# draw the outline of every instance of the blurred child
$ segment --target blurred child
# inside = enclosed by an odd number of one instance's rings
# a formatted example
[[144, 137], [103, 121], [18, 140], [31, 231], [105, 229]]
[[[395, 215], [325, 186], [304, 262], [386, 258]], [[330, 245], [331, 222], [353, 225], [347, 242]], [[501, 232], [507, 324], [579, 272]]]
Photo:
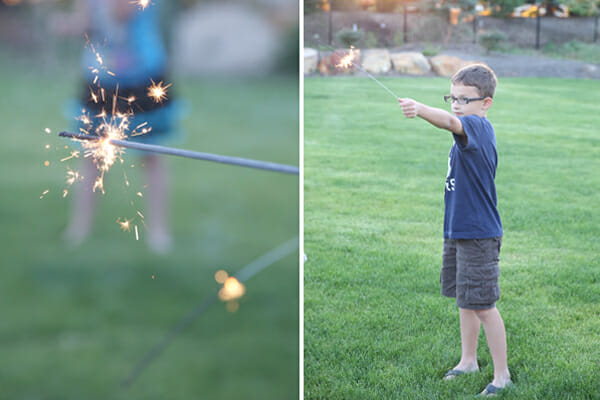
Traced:
[[[129, 0], [87, 0], [77, 3], [86, 7], [83, 14], [87, 24], [88, 47], [94, 47], [100, 58], [92, 51], [84, 51], [81, 67], [85, 81], [81, 88], [81, 101], [76, 112], [80, 115], [83, 108], [90, 116], [99, 115], [104, 109], [110, 117], [113, 105], [113, 95], [118, 91], [117, 109], [123, 113], [130, 109], [134, 112], [134, 117], [130, 119], [129, 127], [135, 127], [147, 121], [150, 133], [134, 137], [136, 141], [154, 143], [161, 141], [172, 134], [175, 127], [176, 114], [174, 105], [169, 96], [159, 100], [148, 96], [148, 87], [155, 83], [166, 82], [167, 57], [159, 26], [159, 0], [154, 0], [145, 7]], [[150, 249], [158, 253], [167, 252], [173, 244], [167, 217], [167, 175], [163, 158], [149, 153], [142, 155], [148, 183], [144, 197], [147, 203], [146, 222], [148, 229], [145, 235]], [[75, 189], [74, 202], [65, 235], [66, 240], [72, 245], [79, 244], [88, 237], [92, 228], [96, 194], [93, 190], [94, 182], [99, 173], [91, 160], [86, 158], [81, 170], [84, 181]], [[99, 90], [100, 85], [104, 90], [104, 96], [93, 97], [90, 92]], [[94, 134], [94, 129], [87, 128], [90, 134]], [[95, 81], [97, 75], [100, 81]]]
[[484, 64], [465, 66], [452, 77], [450, 92], [444, 99], [451, 104], [453, 114], [441, 109], [430, 107], [407, 98], [398, 99], [405, 117], [412, 118], [418, 116], [436, 127], [447, 130], [453, 134], [454, 142], [450, 150], [445, 191], [444, 244], [441, 277], [442, 295], [456, 298], [459, 309], [462, 350], [460, 362], [446, 374], [445, 379], [452, 379], [463, 374], [478, 371], [477, 348], [480, 326], [483, 324], [494, 366], [494, 379], [480, 395], [493, 396], [511, 383], [507, 360], [507, 350], [505, 328], [500, 314], [495, 305], [500, 293], [498, 284], [499, 268], [498, 264], [503, 232], [501, 220], [498, 212], [495, 179], [497, 163], [496, 139], [493, 127], [486, 117], [488, 109], [492, 106], [497, 79], [493, 71]]

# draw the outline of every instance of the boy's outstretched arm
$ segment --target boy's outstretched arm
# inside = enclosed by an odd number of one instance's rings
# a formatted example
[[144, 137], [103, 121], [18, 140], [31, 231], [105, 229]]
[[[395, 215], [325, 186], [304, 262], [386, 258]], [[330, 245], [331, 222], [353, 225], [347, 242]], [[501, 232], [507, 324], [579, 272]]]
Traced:
[[420, 117], [436, 127], [447, 130], [459, 135], [465, 135], [462, 123], [459, 118], [444, 110], [438, 108], [430, 107], [426, 105], [409, 98], [399, 98], [398, 100], [404, 115], [408, 118]]

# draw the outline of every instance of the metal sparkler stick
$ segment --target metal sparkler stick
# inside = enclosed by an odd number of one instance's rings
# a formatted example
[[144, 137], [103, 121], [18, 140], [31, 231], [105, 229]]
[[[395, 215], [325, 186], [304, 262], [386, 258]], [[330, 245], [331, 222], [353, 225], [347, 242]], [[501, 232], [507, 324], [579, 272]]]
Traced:
[[[355, 63], [350, 59], [348, 61], [356, 68], [363, 72], [364, 73], [378, 84], [390, 94], [397, 100], [400, 97], [397, 95], [382, 83], [378, 80], [371, 74], [367, 71], [365, 70], [359, 65]], [[330, 49], [335, 53], [338, 50], [331, 46], [323, 43], [321, 41], [321, 44]]]
[[81, 134], [76, 134], [64, 131], [58, 134], [62, 137], [67, 137], [80, 140], [88, 140], [92, 141], [107, 140], [112, 145], [132, 149], [162, 154], [221, 163], [271, 171], [276, 172], [299, 175], [299, 168], [294, 166], [256, 160], [221, 155], [209, 153], [205, 153], [156, 145], [146, 144], [132, 141], [128, 141], [113, 139], [107, 139], [97, 136]]
[[[121, 382], [121, 387], [128, 388], [137, 378], [160, 354], [181, 332], [189, 326], [206, 310], [218, 300], [218, 292], [207, 297], [195, 308], [191, 311], [175, 325], [167, 335], [148, 352], [136, 365], [128, 376]], [[287, 256], [297, 249], [299, 245], [299, 238], [295, 237], [260, 257], [241, 269], [235, 276], [238, 281], [243, 283], [266, 268]]]
[[382, 83], [374, 77], [374, 76], [352, 61], [350, 61], [353, 66], [363, 72], [367, 74], [367, 76], [373, 80], [389, 93], [397, 100], [400, 97], [397, 95]]

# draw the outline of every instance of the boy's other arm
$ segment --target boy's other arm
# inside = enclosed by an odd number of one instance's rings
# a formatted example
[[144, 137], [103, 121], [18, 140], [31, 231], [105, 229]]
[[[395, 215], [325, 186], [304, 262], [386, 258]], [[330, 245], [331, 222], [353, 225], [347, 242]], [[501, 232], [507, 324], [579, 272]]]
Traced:
[[465, 136], [463, 126], [459, 118], [444, 110], [438, 108], [430, 107], [426, 105], [409, 98], [400, 98], [398, 100], [404, 115], [408, 118], [413, 118], [417, 116], [425, 120], [436, 127], [447, 130], [456, 134]]

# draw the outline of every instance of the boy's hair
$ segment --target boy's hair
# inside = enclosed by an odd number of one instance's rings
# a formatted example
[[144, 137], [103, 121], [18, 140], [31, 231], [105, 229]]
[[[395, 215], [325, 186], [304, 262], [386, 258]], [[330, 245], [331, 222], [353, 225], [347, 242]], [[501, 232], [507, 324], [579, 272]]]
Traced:
[[452, 84], [461, 84], [465, 86], [470, 86], [475, 87], [478, 89], [480, 96], [493, 98], [497, 84], [497, 78], [493, 70], [486, 65], [482, 64], [473, 64], [464, 67], [457, 71], [451, 79]]

